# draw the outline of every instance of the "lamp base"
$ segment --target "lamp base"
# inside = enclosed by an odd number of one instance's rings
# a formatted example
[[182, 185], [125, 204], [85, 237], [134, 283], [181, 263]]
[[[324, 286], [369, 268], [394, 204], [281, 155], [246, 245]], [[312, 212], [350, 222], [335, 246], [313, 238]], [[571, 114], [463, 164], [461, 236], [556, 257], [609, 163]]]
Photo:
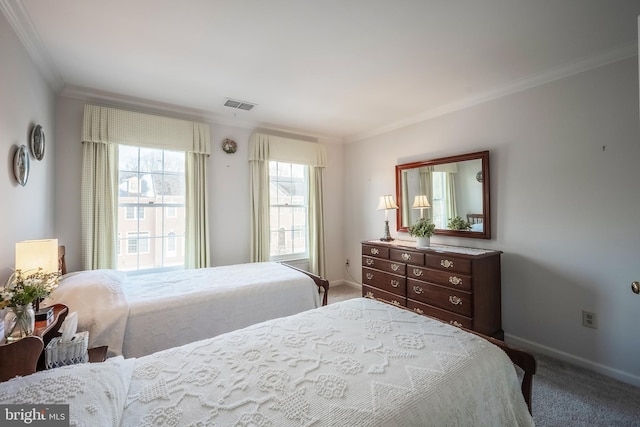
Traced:
[[388, 220], [385, 220], [385, 229], [384, 236], [379, 240], [383, 241], [387, 241], [386, 242], [395, 240], [390, 236]]

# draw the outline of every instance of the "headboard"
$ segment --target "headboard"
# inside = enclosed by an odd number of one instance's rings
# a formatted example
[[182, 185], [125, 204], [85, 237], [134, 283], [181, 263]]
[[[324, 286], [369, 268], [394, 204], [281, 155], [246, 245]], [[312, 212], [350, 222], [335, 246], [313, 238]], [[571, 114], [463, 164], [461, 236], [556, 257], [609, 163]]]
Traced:
[[58, 263], [59, 273], [62, 275], [66, 274], [67, 270], [65, 258], [65, 246], [59, 246], [58, 249]]
[[483, 214], [467, 214], [467, 221], [473, 225], [474, 224], [479, 224], [483, 223]]

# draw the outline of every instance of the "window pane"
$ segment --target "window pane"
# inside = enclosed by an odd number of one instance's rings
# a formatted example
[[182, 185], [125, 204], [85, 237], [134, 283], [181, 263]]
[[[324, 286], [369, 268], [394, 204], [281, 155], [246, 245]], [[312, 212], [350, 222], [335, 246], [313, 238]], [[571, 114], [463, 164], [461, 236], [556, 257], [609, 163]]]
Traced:
[[162, 162], [163, 154], [163, 150], [148, 148], [140, 147], [140, 172], [149, 172], [162, 171], [163, 164]]
[[119, 159], [119, 167], [120, 171], [138, 171], [138, 148], [136, 147], [121, 145], [119, 145], [119, 151], [118, 155]]

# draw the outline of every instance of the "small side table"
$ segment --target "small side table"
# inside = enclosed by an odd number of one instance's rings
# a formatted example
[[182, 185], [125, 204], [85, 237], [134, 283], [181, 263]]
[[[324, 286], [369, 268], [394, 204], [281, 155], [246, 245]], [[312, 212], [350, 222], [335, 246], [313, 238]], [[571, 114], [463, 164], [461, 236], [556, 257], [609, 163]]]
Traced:
[[88, 349], [89, 364], [90, 363], [96, 363], [103, 362], [106, 360], [106, 356], [108, 348], [108, 346], [99, 346], [101, 347], [97, 347]]

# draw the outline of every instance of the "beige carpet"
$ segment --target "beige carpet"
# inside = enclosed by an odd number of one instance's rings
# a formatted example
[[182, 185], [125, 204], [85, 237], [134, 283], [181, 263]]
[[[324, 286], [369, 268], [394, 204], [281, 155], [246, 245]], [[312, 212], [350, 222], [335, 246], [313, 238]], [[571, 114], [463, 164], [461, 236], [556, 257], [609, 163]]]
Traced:
[[[579, 367], [574, 366], [543, 355], [535, 355], [537, 362], [537, 373], [534, 377], [533, 386], [533, 414], [536, 425], [540, 427], [579, 427], [640, 426], [640, 389]], [[328, 300], [329, 304], [344, 300], [361, 296], [361, 289], [348, 285], [339, 285], [330, 288]]]

